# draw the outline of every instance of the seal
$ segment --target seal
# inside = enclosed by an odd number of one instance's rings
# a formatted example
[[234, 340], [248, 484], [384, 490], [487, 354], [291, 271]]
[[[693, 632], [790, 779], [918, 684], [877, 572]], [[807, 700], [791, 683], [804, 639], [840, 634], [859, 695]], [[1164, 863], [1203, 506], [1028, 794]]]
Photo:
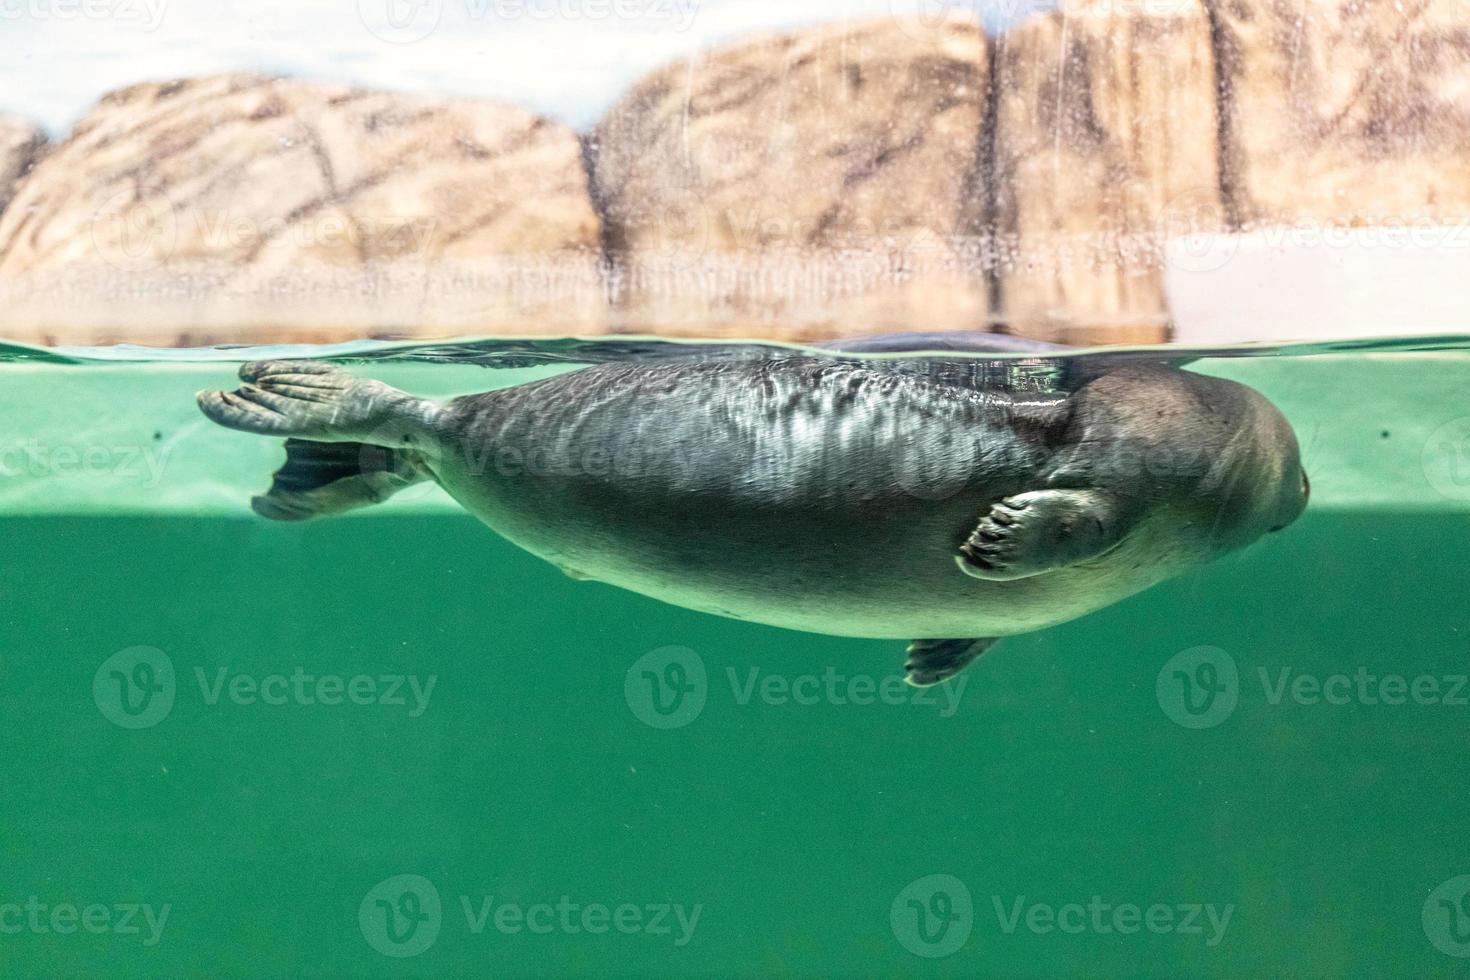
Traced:
[[692, 357], [600, 363], [542, 380], [435, 403], [315, 360], [245, 363], [238, 390], [200, 392], [202, 412], [223, 427], [286, 438], [287, 461], [252, 507], [268, 519], [301, 520], [373, 504], [418, 481], [433, 480], [494, 531], [578, 578], [602, 581], [690, 609], [797, 630], [856, 637], [909, 639], [907, 677], [916, 686], [941, 682], [973, 660], [999, 637], [1041, 629], [1096, 610], [1292, 523], [1306, 507], [1309, 487], [1291, 426], [1267, 399], [1248, 387], [1158, 362], [1101, 359], [1039, 384], [1016, 363], [866, 359], [802, 352], [763, 357]]

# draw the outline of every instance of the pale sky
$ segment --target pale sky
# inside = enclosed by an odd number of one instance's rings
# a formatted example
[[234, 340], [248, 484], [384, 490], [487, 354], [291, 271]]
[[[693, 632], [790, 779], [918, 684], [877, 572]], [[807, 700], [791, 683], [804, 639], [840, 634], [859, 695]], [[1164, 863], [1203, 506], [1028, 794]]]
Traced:
[[39, 119], [52, 133], [62, 131], [107, 90], [140, 81], [234, 70], [255, 70], [343, 80], [381, 88], [478, 96], [513, 102], [583, 127], [592, 121], [637, 77], [660, 64], [748, 32], [810, 23], [902, 15], [930, 24], [946, 13], [969, 12], [997, 23], [1049, 5], [1051, 0], [0, 0], [0, 110]]

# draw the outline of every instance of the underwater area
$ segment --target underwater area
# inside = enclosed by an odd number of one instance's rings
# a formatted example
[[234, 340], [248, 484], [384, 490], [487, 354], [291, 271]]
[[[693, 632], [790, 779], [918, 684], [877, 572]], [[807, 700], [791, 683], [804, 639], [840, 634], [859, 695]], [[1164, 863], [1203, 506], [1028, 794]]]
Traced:
[[[637, 975], [1460, 977], [1470, 944], [1462, 746], [1470, 729], [1466, 618], [1457, 571], [1470, 557], [1470, 356], [1451, 342], [1424, 340], [1200, 358], [1186, 369], [1239, 379], [1272, 398], [1296, 429], [1314, 494], [1308, 512], [1286, 531], [1084, 618], [1003, 641], [963, 673], [931, 689], [903, 684], [902, 643], [804, 634], [687, 611], [602, 584], [576, 581], [490, 532], [432, 487], [358, 513], [305, 525], [262, 522], [246, 505], [281, 459], [280, 443], [214, 427], [193, 406], [194, 390], [227, 385], [250, 352], [11, 351], [0, 370], [0, 411], [10, 427], [0, 501], [7, 558], [0, 573], [6, 857], [1, 970], [12, 977]], [[398, 345], [319, 351], [419, 394], [467, 393], [575, 368], [577, 344], [495, 369], [492, 342], [444, 353]]]
[[1439, 0], [0, 0], [0, 962], [0, 980], [394, 980], [398, 978], [989, 978], [997, 980], [1433, 980], [1470, 977], [1470, 606], [1470, 2]]

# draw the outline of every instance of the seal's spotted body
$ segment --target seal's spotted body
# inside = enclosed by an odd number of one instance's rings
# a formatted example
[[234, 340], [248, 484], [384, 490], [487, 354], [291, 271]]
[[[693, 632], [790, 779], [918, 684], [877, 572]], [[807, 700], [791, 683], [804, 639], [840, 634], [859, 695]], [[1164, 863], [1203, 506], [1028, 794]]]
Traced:
[[[436, 405], [312, 361], [246, 364], [239, 392], [201, 394], [205, 414], [230, 427], [292, 436], [289, 461], [256, 509], [276, 518], [302, 518], [372, 503], [415, 479], [432, 478], [492, 529], [579, 577], [601, 580], [693, 609], [800, 630], [863, 637], [958, 637], [913, 644], [910, 677], [928, 684], [962, 667], [994, 637], [1042, 628], [1097, 609], [1294, 519], [1304, 504], [1304, 483], [1291, 430], [1268, 402], [1243, 386], [1166, 367], [1125, 367], [1096, 376], [1070, 391], [1034, 392], [965, 383], [963, 374], [888, 369], [882, 364], [795, 357], [612, 363]], [[330, 441], [386, 447], [345, 457]]]

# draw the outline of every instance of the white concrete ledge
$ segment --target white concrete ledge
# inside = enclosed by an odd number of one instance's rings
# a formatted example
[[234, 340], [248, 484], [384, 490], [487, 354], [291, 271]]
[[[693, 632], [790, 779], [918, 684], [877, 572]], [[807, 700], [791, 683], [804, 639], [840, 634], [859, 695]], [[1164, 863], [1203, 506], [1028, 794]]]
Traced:
[[1230, 344], [1244, 342], [1366, 338], [1470, 333], [1470, 222], [1454, 225], [1420, 224], [1392, 227], [1336, 227], [1307, 221], [1243, 234], [1204, 235], [1171, 240], [1166, 247], [1165, 292], [1177, 343]]

